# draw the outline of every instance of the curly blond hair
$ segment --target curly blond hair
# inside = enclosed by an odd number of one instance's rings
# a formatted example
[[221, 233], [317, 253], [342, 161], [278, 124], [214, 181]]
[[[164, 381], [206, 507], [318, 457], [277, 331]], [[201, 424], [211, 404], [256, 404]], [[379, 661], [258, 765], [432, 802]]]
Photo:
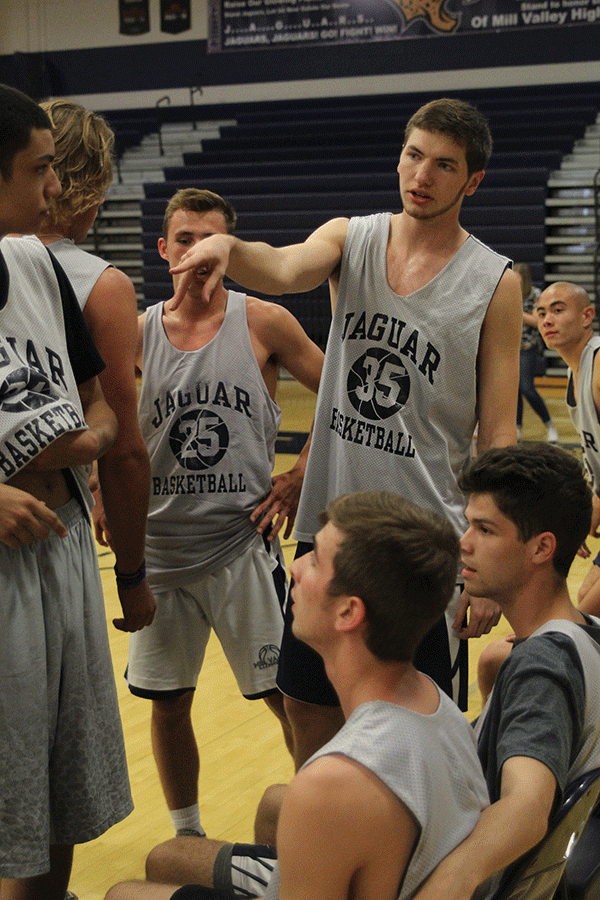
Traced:
[[101, 200], [105, 192], [112, 182], [113, 170], [112, 156], [114, 147], [114, 134], [102, 116], [88, 110], [78, 104], [62, 99], [56, 99], [39, 104], [50, 118], [55, 148], [53, 167], [62, 186], [62, 191], [59, 197], [53, 200], [50, 216], [55, 223], [66, 223], [74, 216], [85, 212]]

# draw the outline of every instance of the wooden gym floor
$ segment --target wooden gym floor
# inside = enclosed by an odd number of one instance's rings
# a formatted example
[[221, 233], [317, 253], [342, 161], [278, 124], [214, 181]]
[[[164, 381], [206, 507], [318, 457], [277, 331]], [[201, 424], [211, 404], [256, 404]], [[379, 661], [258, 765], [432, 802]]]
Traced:
[[[255, 809], [264, 789], [271, 783], [288, 781], [294, 772], [285, 748], [279, 724], [262, 701], [247, 701], [240, 696], [219, 644], [213, 635], [210, 640], [193, 707], [194, 724], [201, 758], [200, 794], [202, 824], [210, 837], [234, 841], [251, 841]], [[156, 772], [149, 737], [150, 702], [132, 696], [126, 688], [123, 676], [127, 655], [127, 636], [112, 628], [111, 619], [120, 614], [113, 573], [114, 557], [99, 546], [99, 559], [102, 575], [115, 673], [121, 708], [135, 808], [127, 819], [96, 840], [76, 848], [71, 887], [81, 900], [102, 900], [108, 888], [118, 881], [143, 877], [145, 855], [157, 843], [174, 835]], [[294, 382], [281, 381], [278, 399], [283, 410], [282, 431], [308, 431], [314, 408], [314, 398]], [[564, 403], [564, 388], [554, 389], [544, 387], [542, 391], [558, 430], [561, 442], [573, 449], [578, 443]], [[481, 650], [489, 641], [509, 632], [508, 624], [503, 619], [492, 635], [470, 642], [469, 720], [481, 710], [476, 680], [476, 663]], [[523, 432], [524, 440], [544, 440], [546, 431], [526, 403]], [[577, 590], [590, 564], [576, 557], [569, 580], [572, 597], [576, 597]], [[278, 455], [275, 471], [284, 471], [293, 464], [294, 456]], [[290, 540], [283, 548], [287, 563], [293, 558], [294, 542]], [[590, 545], [595, 556], [600, 542], [591, 540]]]

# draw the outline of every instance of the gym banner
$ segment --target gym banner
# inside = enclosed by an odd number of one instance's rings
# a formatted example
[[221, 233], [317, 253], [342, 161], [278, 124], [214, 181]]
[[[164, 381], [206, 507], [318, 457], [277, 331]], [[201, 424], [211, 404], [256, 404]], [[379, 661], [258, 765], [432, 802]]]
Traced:
[[583, 26], [600, 22], [600, 0], [208, 0], [208, 52], [351, 43], [362, 43], [385, 40], [521, 29]]
[[144, 34], [150, 31], [149, 0], [119, 0], [119, 30], [121, 34], [132, 36]]
[[161, 28], [162, 33], [177, 34], [190, 29], [191, 25], [190, 4], [190, 0], [161, 0], [160, 8]]

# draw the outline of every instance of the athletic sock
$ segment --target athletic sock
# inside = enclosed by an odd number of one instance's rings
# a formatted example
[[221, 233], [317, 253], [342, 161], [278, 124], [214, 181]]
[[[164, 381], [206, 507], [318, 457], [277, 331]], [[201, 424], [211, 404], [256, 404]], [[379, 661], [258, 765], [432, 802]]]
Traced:
[[199, 804], [197, 803], [188, 807], [169, 811], [173, 824], [178, 835], [194, 835], [205, 836], [205, 833], [200, 823]]

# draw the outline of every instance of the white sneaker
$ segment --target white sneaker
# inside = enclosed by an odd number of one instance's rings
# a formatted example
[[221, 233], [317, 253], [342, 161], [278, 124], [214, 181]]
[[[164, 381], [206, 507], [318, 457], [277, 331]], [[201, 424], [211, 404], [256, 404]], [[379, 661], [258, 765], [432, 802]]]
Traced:
[[557, 443], [559, 440], [559, 436], [556, 427], [551, 421], [547, 427], [547, 441], [553, 443]]

